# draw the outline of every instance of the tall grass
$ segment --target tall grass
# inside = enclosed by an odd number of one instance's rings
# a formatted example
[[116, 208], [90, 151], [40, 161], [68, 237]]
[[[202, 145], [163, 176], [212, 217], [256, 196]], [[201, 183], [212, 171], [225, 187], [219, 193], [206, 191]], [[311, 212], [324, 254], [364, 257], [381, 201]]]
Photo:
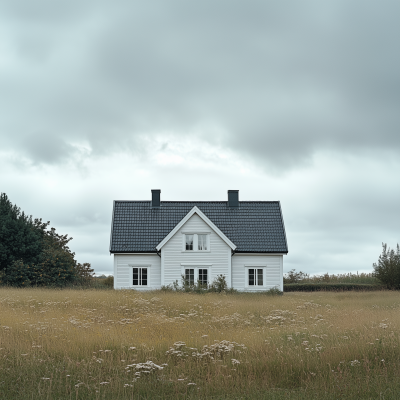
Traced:
[[355, 274], [351, 273], [343, 274], [331, 274], [328, 273], [320, 275], [314, 275], [309, 277], [308, 280], [311, 283], [317, 283], [321, 282], [332, 283], [349, 283], [370, 284], [378, 284], [379, 282], [372, 273], [360, 273]]
[[202, 398], [335, 399], [339, 398], [354, 399], [372, 398], [395, 399], [400, 391], [400, 296], [398, 292], [338, 293], [288, 293], [283, 296], [206, 294], [91, 290], [2, 289], [0, 296], [0, 399], [73, 399]]
[[373, 273], [358, 273], [331, 274], [327, 273], [323, 274], [310, 275], [301, 271], [297, 272], [294, 269], [284, 275], [284, 283], [341, 283], [364, 284], [380, 284], [379, 280], [375, 277]]

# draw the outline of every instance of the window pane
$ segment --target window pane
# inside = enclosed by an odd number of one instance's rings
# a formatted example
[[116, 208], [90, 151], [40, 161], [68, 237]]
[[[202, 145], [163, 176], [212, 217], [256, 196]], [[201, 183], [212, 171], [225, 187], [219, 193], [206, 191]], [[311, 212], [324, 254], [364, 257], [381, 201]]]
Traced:
[[186, 250], [193, 250], [193, 235], [185, 235], [186, 245]]
[[133, 285], [137, 285], [139, 284], [138, 279], [138, 268], [133, 268]]
[[199, 283], [202, 285], [207, 285], [208, 281], [208, 270], [206, 269], [199, 269]]
[[194, 285], [194, 269], [185, 269], [185, 281], [190, 285]]
[[207, 235], [198, 235], [198, 250], [207, 250]]
[[259, 286], [263, 286], [263, 269], [257, 269], [257, 285]]
[[253, 286], [255, 284], [254, 279], [255, 281], [255, 270], [253, 269], [249, 269], [249, 286]]
[[141, 269], [142, 271], [142, 285], [147, 286], [147, 268], [143, 268]]
[[194, 285], [195, 282], [194, 277], [194, 269], [190, 269], [190, 284], [193, 285]]

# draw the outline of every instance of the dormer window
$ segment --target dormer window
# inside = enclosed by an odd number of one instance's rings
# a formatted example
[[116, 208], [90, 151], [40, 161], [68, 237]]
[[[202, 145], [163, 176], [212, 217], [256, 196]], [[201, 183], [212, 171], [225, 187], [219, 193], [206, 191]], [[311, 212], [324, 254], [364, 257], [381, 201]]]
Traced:
[[206, 251], [208, 250], [207, 241], [207, 237], [208, 235], [203, 234], [199, 234], [198, 236], [197, 234], [198, 242], [198, 250], [201, 251]]
[[208, 233], [191, 234], [186, 233], [182, 236], [184, 236], [184, 251], [200, 251], [198, 252], [205, 251], [210, 251], [210, 244], [209, 240], [210, 236]]
[[194, 235], [190, 235], [186, 234], [185, 237], [185, 241], [186, 245], [185, 249], [188, 251], [193, 250], [193, 239]]

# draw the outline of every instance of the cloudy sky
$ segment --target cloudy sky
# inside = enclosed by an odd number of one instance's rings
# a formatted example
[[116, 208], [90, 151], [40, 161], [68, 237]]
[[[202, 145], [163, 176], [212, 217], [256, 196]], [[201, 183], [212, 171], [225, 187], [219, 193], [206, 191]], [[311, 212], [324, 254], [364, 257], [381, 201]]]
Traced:
[[281, 200], [290, 251], [284, 262], [285, 272], [293, 268], [310, 273], [371, 271], [385, 241], [392, 247], [400, 242], [400, 50], [400, 3], [396, 0], [257, 1], [215, 0], [190, 1], [0, 0], [0, 190], [27, 213], [48, 220], [61, 233], [74, 237], [71, 246], [80, 262], [91, 262], [97, 274], [112, 272], [112, 259], [108, 253], [112, 200], [150, 200], [150, 189], [161, 188], [162, 200], [227, 200], [227, 189], [240, 189], [240, 200]]

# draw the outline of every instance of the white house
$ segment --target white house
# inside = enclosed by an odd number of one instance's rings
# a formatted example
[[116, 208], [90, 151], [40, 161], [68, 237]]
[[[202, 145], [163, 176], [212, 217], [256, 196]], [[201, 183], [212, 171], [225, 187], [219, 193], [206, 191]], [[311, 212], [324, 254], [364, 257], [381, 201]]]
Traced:
[[229, 286], [241, 291], [264, 291], [275, 287], [283, 291], [283, 255], [288, 253], [288, 249], [283, 219], [279, 201], [239, 201], [239, 194], [237, 190], [228, 190], [228, 201], [160, 201], [160, 190], [152, 190], [152, 201], [114, 201], [110, 243], [110, 252], [114, 257], [114, 288], [143, 290], [160, 289], [162, 285], [169, 285], [176, 281], [181, 282], [182, 275], [190, 282], [211, 283], [217, 275], [224, 274]]

